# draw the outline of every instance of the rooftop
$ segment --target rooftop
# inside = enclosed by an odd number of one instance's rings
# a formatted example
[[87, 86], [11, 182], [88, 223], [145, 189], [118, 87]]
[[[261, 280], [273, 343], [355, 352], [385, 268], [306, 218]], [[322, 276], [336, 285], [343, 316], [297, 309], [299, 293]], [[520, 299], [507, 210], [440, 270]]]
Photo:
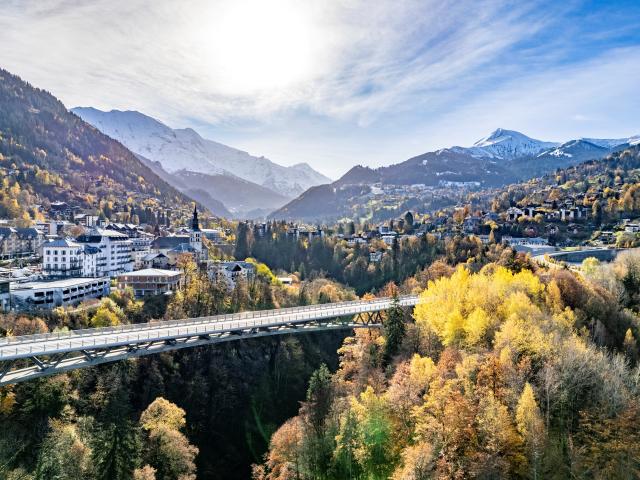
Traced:
[[47, 242], [42, 246], [46, 247], [76, 247], [81, 249], [82, 245], [70, 239], [64, 238], [66, 239], [58, 239]]
[[11, 285], [12, 290], [21, 290], [59, 288], [72, 287], [82, 284], [88, 283], [99, 280], [104, 280], [109, 281], [109, 277], [81, 277], [77, 278], [69, 278], [57, 280], [25, 282]]
[[118, 276], [120, 278], [124, 277], [139, 276], [177, 276], [181, 275], [181, 271], [168, 270], [164, 269], [149, 268], [126, 273]]

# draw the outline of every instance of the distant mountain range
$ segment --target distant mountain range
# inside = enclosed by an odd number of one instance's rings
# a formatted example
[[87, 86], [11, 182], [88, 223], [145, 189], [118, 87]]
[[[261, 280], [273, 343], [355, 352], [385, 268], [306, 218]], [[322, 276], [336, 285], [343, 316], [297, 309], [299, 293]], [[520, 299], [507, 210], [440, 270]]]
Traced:
[[371, 184], [443, 186], [473, 182], [479, 187], [494, 187], [538, 176], [555, 170], [602, 157], [632, 145], [640, 144], [640, 135], [626, 138], [614, 139], [601, 139], [583, 138], [561, 143], [537, 140], [512, 130], [498, 129], [470, 147], [456, 146], [422, 154], [397, 164], [373, 169], [357, 165], [332, 184], [313, 187], [280, 209], [273, 212], [269, 217], [313, 221], [331, 218], [339, 218], [349, 211], [351, 204], [367, 194]]
[[[74, 113], [110, 137], [117, 140], [139, 156], [152, 162], [152, 167], [170, 183], [183, 191], [195, 189], [202, 190], [213, 200], [224, 204], [231, 216], [261, 216], [283, 205], [312, 186], [331, 182], [331, 180], [304, 163], [288, 167], [281, 166], [264, 157], [255, 157], [243, 151], [204, 138], [192, 129], [173, 129], [158, 121], [137, 111], [122, 111], [114, 110], [106, 112], [89, 107], [72, 108]], [[214, 203], [204, 203], [214, 211], [221, 208]], [[160, 166], [165, 173], [157, 171]], [[188, 176], [189, 182], [183, 183]]]

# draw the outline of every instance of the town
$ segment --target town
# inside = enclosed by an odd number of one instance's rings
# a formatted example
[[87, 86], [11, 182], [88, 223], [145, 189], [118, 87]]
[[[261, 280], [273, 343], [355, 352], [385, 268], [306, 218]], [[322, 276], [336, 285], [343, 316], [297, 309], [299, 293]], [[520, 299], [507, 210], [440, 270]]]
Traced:
[[[209, 249], [228, 250], [223, 230], [200, 228], [197, 207], [194, 208], [190, 225], [173, 230], [156, 224], [152, 233], [145, 231], [144, 226], [100, 221], [96, 215], [76, 214], [65, 205], [58, 203], [51, 206], [51, 219], [37, 222], [33, 227], [4, 226], [0, 227], [0, 257], [6, 266], [0, 268], [0, 306], [4, 312], [15, 310], [51, 309], [63, 306], [77, 305], [86, 300], [108, 296], [112, 288], [132, 288], [136, 297], [169, 294], [182, 286], [183, 279], [178, 267], [180, 259], [189, 258], [206, 269], [212, 279], [226, 281], [231, 289], [239, 277], [250, 281], [256, 271], [254, 265], [247, 262], [209, 261]], [[82, 232], [74, 237], [71, 232]]]
[[[20, 226], [19, 222], [1, 221], [0, 236], [0, 305], [3, 311], [51, 309], [64, 306], [74, 306], [88, 300], [108, 296], [112, 289], [132, 289], [137, 299], [151, 295], [171, 295], [185, 282], [179, 264], [187, 257], [205, 271], [211, 280], [225, 282], [230, 290], [239, 279], [250, 282], [256, 275], [256, 264], [246, 257], [252, 253], [239, 251], [236, 236], [243, 231], [258, 239], [273, 235], [275, 222], [240, 222], [237, 233], [230, 228], [201, 228], [197, 207], [192, 210], [189, 224], [171, 228], [165, 220], [160, 224], [112, 223], [61, 202], [50, 204], [46, 218], [29, 227]], [[640, 225], [633, 215], [636, 210], [635, 188], [618, 175], [607, 182], [595, 175], [579, 183], [569, 177], [581, 173], [570, 169], [561, 176], [550, 176], [502, 190], [464, 191], [466, 202], [461, 200], [457, 206], [423, 213], [407, 211], [397, 218], [376, 223], [345, 221], [329, 226], [314, 226], [280, 221], [281, 230], [289, 240], [308, 245], [316, 239], [331, 239], [349, 249], [366, 249], [369, 266], [378, 264], [398, 245], [428, 236], [433, 241], [443, 241], [457, 237], [468, 237], [483, 245], [500, 244], [538, 259], [565, 247], [599, 249], [637, 246], [640, 235]], [[288, 285], [297, 266], [279, 270], [279, 281]], [[425, 187], [413, 186], [407, 191], [399, 187], [391, 189], [398, 195], [414, 194]], [[633, 181], [636, 171], [627, 173]]]

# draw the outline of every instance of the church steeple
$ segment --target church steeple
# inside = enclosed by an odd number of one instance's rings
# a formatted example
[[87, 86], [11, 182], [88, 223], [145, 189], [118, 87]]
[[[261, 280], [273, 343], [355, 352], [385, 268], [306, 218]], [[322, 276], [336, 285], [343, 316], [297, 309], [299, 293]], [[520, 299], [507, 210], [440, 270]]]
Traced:
[[192, 226], [191, 224], [192, 231], [200, 231], [199, 221], [198, 218], [197, 205], [194, 204], [194, 208], [192, 222]]

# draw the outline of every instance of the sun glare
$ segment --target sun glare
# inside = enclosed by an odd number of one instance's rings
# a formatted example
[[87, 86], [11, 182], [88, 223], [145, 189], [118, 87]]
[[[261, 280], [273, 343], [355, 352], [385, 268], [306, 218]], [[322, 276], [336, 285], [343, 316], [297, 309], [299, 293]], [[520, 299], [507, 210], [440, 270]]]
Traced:
[[308, 14], [292, 2], [286, 1], [267, 2], [263, 1], [243, 1], [233, 3], [211, 23], [203, 40], [208, 44], [206, 49], [209, 62], [213, 76], [218, 83], [217, 87], [228, 93], [240, 95], [286, 87], [308, 79], [312, 74], [312, 37], [314, 29]]

